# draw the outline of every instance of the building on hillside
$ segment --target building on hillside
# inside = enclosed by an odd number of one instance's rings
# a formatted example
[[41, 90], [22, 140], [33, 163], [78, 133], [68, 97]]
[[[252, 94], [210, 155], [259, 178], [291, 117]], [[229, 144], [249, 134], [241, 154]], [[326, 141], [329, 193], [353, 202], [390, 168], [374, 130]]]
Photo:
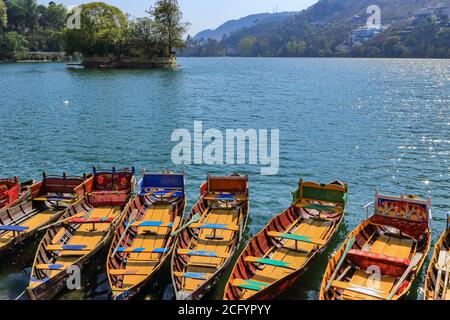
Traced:
[[440, 4], [439, 5], [427, 7], [428, 8], [422, 8], [415, 13], [414, 18], [417, 19], [426, 19], [435, 16], [442, 19], [442, 18], [446, 17], [448, 20], [450, 17], [450, 5], [446, 5]]
[[227, 47], [226, 52], [226, 56], [238, 56], [238, 53], [236, 48], [232, 47]]
[[349, 45], [352, 47], [357, 46], [363, 43], [381, 33], [387, 29], [388, 28], [387, 26], [379, 25], [375, 25], [371, 26], [366, 26], [362, 27], [352, 30], [349, 36]]

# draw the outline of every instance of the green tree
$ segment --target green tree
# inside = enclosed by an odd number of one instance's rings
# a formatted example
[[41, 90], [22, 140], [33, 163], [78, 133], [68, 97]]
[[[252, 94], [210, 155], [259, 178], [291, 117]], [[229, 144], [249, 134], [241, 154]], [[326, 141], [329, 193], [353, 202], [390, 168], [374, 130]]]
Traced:
[[248, 57], [252, 55], [253, 43], [254, 45], [255, 39], [253, 38], [247, 37], [242, 39], [241, 39], [238, 44], [238, 54], [241, 56]]
[[405, 57], [406, 55], [406, 48], [402, 45], [400, 36], [391, 36], [387, 38], [386, 39], [383, 44], [383, 48], [384, 56], [389, 57]]
[[177, 0], [157, 0], [155, 4], [148, 12], [155, 22], [155, 31], [160, 43], [162, 50], [166, 56], [170, 56], [175, 48], [184, 48], [184, 42], [182, 37], [188, 26], [188, 24], [182, 22], [182, 15]]
[[288, 50], [288, 55], [293, 56], [302, 56], [304, 53], [306, 48], [306, 44], [304, 41], [298, 40], [291, 40], [286, 44], [287, 52]]
[[146, 54], [150, 56], [154, 54], [155, 49], [157, 45], [158, 40], [155, 29], [156, 29], [156, 23], [151, 19], [147, 17], [137, 18], [136, 20], [129, 23], [129, 36], [130, 42], [132, 46], [138, 49], [142, 49]]
[[81, 29], [66, 30], [65, 35], [66, 45], [66, 49], [69, 54], [79, 52], [87, 55], [98, 54], [106, 55], [110, 53], [116, 53], [121, 48], [127, 24], [126, 18], [124, 14], [120, 9], [102, 2], [95, 2], [87, 4], [81, 5]]
[[0, 0], [0, 32], [2, 28], [6, 28], [8, 20], [7, 15], [7, 8], [3, 0]]
[[4, 53], [3, 54], [7, 59], [18, 60], [24, 59], [28, 53], [28, 49], [27, 47], [28, 43], [25, 37], [14, 31], [13, 32], [9, 32], [4, 35], [4, 42], [3, 49]]
[[8, 21], [8, 25], [9, 29], [13, 31], [17, 31], [22, 34], [28, 33], [32, 33], [38, 24], [39, 16], [38, 10], [38, 6], [36, 0], [6, 0], [5, 2], [7, 7]]
[[52, 1], [48, 5], [48, 7], [41, 5], [38, 7], [39, 15], [39, 25], [44, 28], [49, 28], [58, 30], [62, 30], [65, 26], [67, 17], [67, 10], [65, 6], [61, 4], [57, 4]]

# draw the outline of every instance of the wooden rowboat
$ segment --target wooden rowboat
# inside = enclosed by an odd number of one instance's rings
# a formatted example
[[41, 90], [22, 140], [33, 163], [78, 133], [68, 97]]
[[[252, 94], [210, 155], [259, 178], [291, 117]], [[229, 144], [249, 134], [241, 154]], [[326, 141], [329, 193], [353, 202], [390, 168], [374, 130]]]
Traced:
[[4, 178], [0, 179], [0, 209], [14, 206], [26, 200], [29, 195], [29, 187], [35, 182], [32, 180], [23, 183], [19, 183], [19, 178], [16, 176], [12, 178]]
[[264, 229], [251, 239], [236, 262], [225, 288], [223, 300], [235, 300], [258, 299], [265, 300], [274, 298], [283, 292], [295, 282], [313, 259], [324, 249], [338, 229], [343, 219], [347, 202], [347, 183], [335, 182], [325, 185], [312, 182], [304, 182], [300, 179], [299, 188], [294, 192], [292, 205], [286, 210], [271, 220]]
[[[366, 211], [367, 219], [350, 233], [343, 245], [331, 259], [325, 272], [320, 293], [320, 299], [325, 300], [397, 300], [406, 295], [426, 259], [430, 246], [431, 199], [424, 200], [411, 196], [403, 196], [398, 197], [375, 194], [375, 202], [366, 205]], [[374, 203], [374, 214], [368, 218], [368, 207]]]
[[432, 259], [429, 265], [425, 281], [424, 298], [426, 300], [450, 300], [449, 278], [450, 270], [450, 211], [447, 215], [447, 225], [446, 229], [441, 236], [436, 244]]
[[203, 297], [208, 290], [214, 285], [232, 259], [242, 238], [247, 222], [249, 209], [248, 200], [248, 176], [235, 176], [220, 177], [208, 176], [206, 182], [201, 185], [200, 198], [191, 211], [177, 240], [171, 263], [171, 274], [177, 300], [197, 300]]
[[34, 260], [27, 292], [31, 299], [50, 299], [66, 286], [67, 279], [83, 267], [100, 249], [108, 244], [123, 214], [131, 204], [131, 197], [135, 187], [134, 167], [132, 170], [124, 169], [116, 172], [116, 169], [99, 171], [94, 168], [93, 177], [84, 182], [82, 186], [84, 197], [69, 207], [58, 222], [49, 226], [46, 233], [39, 246]]
[[164, 174], [145, 174], [139, 182], [139, 193], [135, 200], [128, 208], [120, 225], [116, 231], [108, 256], [107, 265], [107, 272], [110, 285], [112, 289], [112, 299], [117, 300], [129, 299], [137, 294], [160, 268], [166, 259], [171, 255], [176, 236], [173, 232], [179, 228], [183, 218], [186, 201], [184, 190], [184, 174], [162, 173]]
[[59, 219], [69, 204], [74, 202], [77, 198], [76, 193], [76, 188], [83, 183], [86, 177], [69, 177], [65, 173], [61, 176], [50, 176], [44, 173], [42, 181], [31, 185], [26, 192], [29, 199], [14, 206], [10, 207], [6, 207], [0, 210], [0, 254], [13, 250], [17, 244], [25, 240], [34, 236], [42, 226], [54, 222]]

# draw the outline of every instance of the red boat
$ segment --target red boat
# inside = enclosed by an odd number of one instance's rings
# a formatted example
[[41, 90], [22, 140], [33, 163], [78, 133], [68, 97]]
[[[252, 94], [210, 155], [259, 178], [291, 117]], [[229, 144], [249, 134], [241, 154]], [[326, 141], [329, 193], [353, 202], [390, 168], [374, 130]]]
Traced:
[[29, 187], [33, 184], [33, 180], [31, 180], [21, 184], [19, 182], [19, 178], [16, 176], [12, 178], [6, 178], [0, 179], [0, 209], [13, 206], [25, 200], [28, 194]]
[[65, 173], [61, 176], [52, 176], [44, 173], [42, 181], [32, 184], [29, 188], [25, 201], [0, 209], [0, 255], [15, 249], [17, 245], [27, 239], [31, 238], [38, 233], [40, 228], [59, 219], [69, 205], [77, 200], [77, 187], [81, 185], [88, 177], [86, 175], [80, 176], [69, 176]]
[[115, 230], [131, 203], [135, 185], [135, 168], [116, 170], [113, 166], [112, 170], [93, 170], [93, 178], [87, 179], [77, 190], [80, 199], [67, 208], [58, 222], [49, 225], [47, 231], [38, 248], [32, 269], [29, 285], [27, 289], [28, 294], [31, 299], [51, 299], [61, 290], [66, 287], [67, 281], [75, 267], [82, 269], [96, 253], [109, 244]]

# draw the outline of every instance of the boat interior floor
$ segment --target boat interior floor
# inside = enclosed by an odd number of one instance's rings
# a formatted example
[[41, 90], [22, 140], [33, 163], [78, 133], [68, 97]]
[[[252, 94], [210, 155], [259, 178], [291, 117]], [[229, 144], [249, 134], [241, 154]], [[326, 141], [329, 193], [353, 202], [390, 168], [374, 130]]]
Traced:
[[[217, 252], [218, 255], [227, 255], [237, 239], [235, 236], [235, 231], [225, 230], [220, 230], [200, 229], [198, 239], [192, 239], [189, 249], [200, 251], [210, 251]], [[225, 261], [225, 258], [198, 256], [187, 257], [188, 261], [185, 272], [188, 273], [199, 273], [204, 274], [205, 279], [209, 279]], [[201, 222], [203, 224], [222, 224], [232, 226], [239, 226], [239, 208], [233, 208], [219, 208], [210, 209], [204, 216]], [[195, 291], [205, 280], [187, 278], [183, 278], [183, 291]], [[215, 234], [215, 237], [210, 237]]]
[[[447, 271], [447, 267], [444, 261], [444, 265], [441, 268], [441, 277], [439, 283], [437, 284], [439, 287], [438, 292], [437, 299], [444, 300], [450, 300], [450, 281], [447, 281], [447, 284], [445, 290], [445, 295], [443, 296], [444, 292], [445, 280], [445, 274]], [[430, 278], [429, 280], [432, 285], [433, 290], [432, 291], [434, 294], [434, 289], [436, 288], [437, 276], [440, 268], [438, 263], [436, 261], [435, 263], [429, 262], [431, 263], [434, 270], [429, 274]], [[439, 252], [446, 252], [447, 258], [450, 253], [447, 246], [442, 245], [440, 249], [439, 248]]]
[[[71, 236], [69, 240], [63, 245], [73, 245], [75, 246], [82, 245], [86, 246], [86, 250], [70, 250], [55, 252], [57, 255], [56, 259], [51, 263], [55, 264], [59, 264], [64, 266], [64, 269], [68, 267], [80, 259], [81, 256], [88, 254], [102, 241], [110, 225], [108, 224], [95, 224], [95, 231], [92, 224], [81, 224]], [[121, 211], [121, 207], [108, 207], [106, 208], [93, 208], [88, 215], [88, 218], [92, 219], [99, 218], [115, 218]], [[66, 230], [64, 226], [55, 236], [51, 244], [61, 244], [61, 242], [66, 236], [71, 234], [69, 230]], [[52, 277], [62, 271], [59, 270], [51, 270], [49, 276]]]
[[[374, 242], [370, 247], [369, 252], [394, 257], [406, 259], [410, 257], [411, 250], [413, 249], [413, 240], [408, 238], [401, 238], [394, 236], [389, 236], [382, 233]], [[373, 274], [360, 269], [357, 269], [348, 282], [351, 284], [364, 287], [369, 287], [373, 282], [372, 278]], [[382, 275], [380, 281], [379, 287], [377, 289], [387, 294], [389, 294], [395, 283], [398, 278], [392, 276]], [[361, 293], [355, 292], [348, 290], [343, 290], [342, 295], [342, 299], [357, 300], [361, 299], [365, 300], [369, 297]], [[374, 297], [370, 297], [371, 299], [375, 299]]]
[[[281, 242], [282, 246], [278, 247], [274, 247], [262, 258], [267, 258], [274, 260], [282, 261], [288, 264], [289, 268], [282, 267], [278, 266], [266, 265], [256, 270], [250, 280], [261, 282], [267, 284], [271, 284], [299, 269], [306, 263], [311, 252], [317, 245], [315, 244], [303, 242], [298, 242], [296, 248], [296, 241], [287, 239]], [[325, 239], [333, 225], [333, 221], [325, 221], [309, 218], [300, 223], [294, 222], [286, 231], [292, 234], [304, 236], [316, 239]], [[247, 289], [243, 289], [241, 298], [246, 299], [255, 294], [255, 291]]]
[[[123, 276], [123, 280], [121, 288], [125, 289], [134, 285], [142, 281], [158, 266], [161, 253], [150, 253], [145, 252], [141, 253], [124, 253], [128, 256], [124, 271], [124, 273], [131, 273], [135, 272], [137, 274], [126, 274]], [[130, 246], [134, 248], [139, 247], [148, 249], [153, 248], [164, 248], [167, 240], [167, 233], [172, 231], [171, 229], [166, 227], [140, 227], [136, 236]], [[142, 217], [141, 221], [161, 221], [168, 224], [171, 220], [171, 216], [170, 213], [171, 205], [164, 205], [156, 204], [148, 208]]]
[[[61, 212], [61, 209], [55, 208], [54, 209], [50, 208], [46, 208], [46, 210], [40, 211], [36, 213], [30, 213], [28, 217], [18, 224], [14, 224], [15, 226], [28, 227], [28, 228], [24, 233], [32, 232], [39, 228], [44, 226], [55, 219], [57, 215]], [[10, 231], [5, 232], [0, 232], [0, 246], [6, 244], [17, 236], [16, 232]]]

